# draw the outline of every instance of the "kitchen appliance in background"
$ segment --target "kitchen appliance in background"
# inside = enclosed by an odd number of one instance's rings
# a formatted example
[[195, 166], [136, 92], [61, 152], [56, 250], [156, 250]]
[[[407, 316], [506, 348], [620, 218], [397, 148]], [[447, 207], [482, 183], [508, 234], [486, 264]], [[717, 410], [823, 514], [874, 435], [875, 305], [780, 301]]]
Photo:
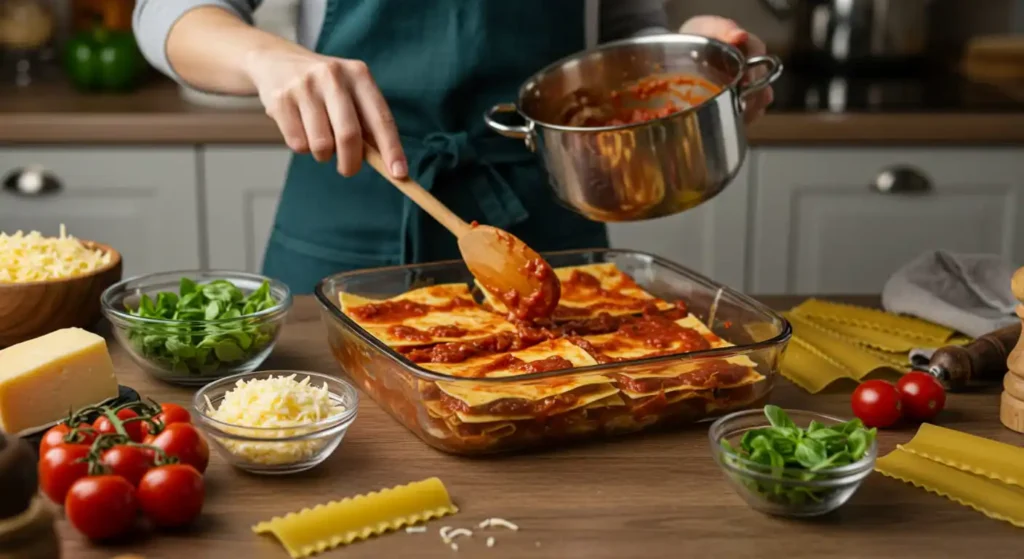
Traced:
[[[264, 0], [254, 14], [254, 24], [259, 28], [292, 41], [296, 41], [298, 32], [298, 15], [299, 5], [298, 0]], [[180, 91], [183, 98], [188, 102], [199, 105], [221, 108], [233, 108], [252, 109], [262, 107], [257, 97], [223, 95], [204, 92], [182, 85]]]
[[0, 71], [4, 82], [11, 81], [19, 87], [27, 86], [38, 78], [41, 72], [53, 58], [53, 42], [56, 26], [53, 7], [50, 0], [0, 0]]
[[795, 66], [834, 71], [880, 73], [916, 71], [924, 66], [929, 36], [929, 10], [932, 0], [761, 0], [778, 18], [794, 20], [792, 62]]

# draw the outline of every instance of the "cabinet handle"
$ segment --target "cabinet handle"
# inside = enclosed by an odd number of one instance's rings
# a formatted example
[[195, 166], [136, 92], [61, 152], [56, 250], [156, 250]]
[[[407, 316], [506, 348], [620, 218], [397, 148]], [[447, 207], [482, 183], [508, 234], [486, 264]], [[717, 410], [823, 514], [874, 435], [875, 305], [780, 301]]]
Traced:
[[880, 172], [872, 182], [870, 186], [872, 190], [882, 194], [916, 194], [928, 192], [932, 189], [931, 180], [920, 171], [910, 166], [896, 166]]
[[30, 165], [30, 166], [13, 170], [3, 178], [3, 190], [19, 196], [32, 197], [58, 193], [62, 188], [62, 184], [54, 175], [38, 165]]

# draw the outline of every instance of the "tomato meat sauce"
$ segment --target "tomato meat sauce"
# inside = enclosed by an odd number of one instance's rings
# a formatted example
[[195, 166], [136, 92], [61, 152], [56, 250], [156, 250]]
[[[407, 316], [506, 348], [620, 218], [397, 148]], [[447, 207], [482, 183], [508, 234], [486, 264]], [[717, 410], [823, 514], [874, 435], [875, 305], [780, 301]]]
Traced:
[[699, 105], [720, 92], [721, 88], [702, 78], [692, 75], [666, 74], [645, 77], [620, 89], [611, 91], [604, 100], [599, 96], [582, 93], [574, 95], [569, 104], [567, 124], [571, 126], [593, 127], [618, 126], [641, 123], [663, 118], [692, 107]]

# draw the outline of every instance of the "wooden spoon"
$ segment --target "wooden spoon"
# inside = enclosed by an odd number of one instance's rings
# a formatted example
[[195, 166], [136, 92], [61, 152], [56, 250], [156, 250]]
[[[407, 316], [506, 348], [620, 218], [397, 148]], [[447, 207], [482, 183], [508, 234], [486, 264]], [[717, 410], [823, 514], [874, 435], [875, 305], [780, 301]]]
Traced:
[[549, 264], [536, 252], [515, 236], [496, 227], [466, 223], [413, 179], [395, 179], [390, 173], [379, 151], [369, 144], [364, 144], [366, 161], [383, 176], [456, 237], [462, 257], [474, 277], [489, 291], [499, 298], [514, 317], [520, 320], [530, 320], [550, 317], [557, 305], [560, 295], [560, 283]]

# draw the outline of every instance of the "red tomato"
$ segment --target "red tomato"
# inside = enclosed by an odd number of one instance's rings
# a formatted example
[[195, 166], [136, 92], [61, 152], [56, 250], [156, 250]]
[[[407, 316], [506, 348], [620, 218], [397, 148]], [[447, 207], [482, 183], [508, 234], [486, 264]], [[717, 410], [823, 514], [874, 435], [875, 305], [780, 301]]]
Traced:
[[157, 526], [167, 528], [181, 527], [190, 523], [200, 515], [204, 501], [204, 483], [202, 475], [192, 466], [180, 464], [174, 464], [155, 468], [146, 473], [138, 487], [138, 497], [140, 506], [144, 514]]
[[[65, 437], [71, 432], [71, 427], [63, 422], [46, 431], [41, 441], [39, 451], [40, 456], [44, 455], [50, 448], [66, 444], [82, 444], [89, 445], [96, 439], [95, 434], [91, 431], [79, 431], [77, 435], [76, 440], [72, 443], [65, 443]], [[92, 429], [89, 424], [84, 422], [79, 424], [79, 428], [84, 429]]]
[[[161, 406], [161, 413], [157, 414], [154, 419], [166, 426], [175, 423], [191, 423], [191, 417], [189, 412], [184, 407], [171, 403], [163, 403]], [[143, 432], [147, 435], [151, 434], [148, 425], [144, 425]]]
[[[130, 439], [134, 442], [142, 442], [145, 436], [143, 432], [143, 427], [144, 423], [141, 421], [134, 421], [129, 423], [124, 423], [124, 428]], [[93, 426], [98, 434], [116, 434], [117, 432], [113, 424], [108, 417], [102, 415], [94, 422]], [[116, 416], [123, 421], [127, 419], [138, 417], [137, 413], [129, 409], [122, 409], [116, 413]]]
[[55, 503], [63, 503], [70, 487], [78, 480], [88, 475], [88, 464], [85, 460], [91, 449], [88, 445], [65, 444], [48, 449], [41, 457], [38, 463], [38, 474], [41, 491]]
[[167, 455], [177, 457], [181, 463], [192, 466], [200, 473], [205, 472], [209, 459], [209, 448], [207, 442], [193, 425], [185, 423], [174, 423], [165, 427], [164, 431], [156, 435], [150, 435], [146, 437], [145, 444], [155, 446], [163, 450]]
[[901, 377], [896, 386], [900, 394], [903, 412], [906, 417], [920, 421], [930, 420], [941, 412], [945, 403], [945, 392], [938, 380], [928, 373], [915, 371], [908, 373]]
[[901, 406], [900, 395], [895, 386], [883, 380], [870, 380], [860, 384], [852, 394], [852, 407], [854, 415], [860, 419], [868, 427], [886, 428], [894, 424], [901, 418]]
[[65, 514], [69, 522], [81, 533], [92, 540], [107, 540], [124, 535], [133, 527], [138, 507], [135, 490], [129, 482], [121, 477], [113, 475], [104, 475], [83, 478], [77, 481], [68, 492], [65, 502]]
[[142, 478], [153, 466], [153, 460], [150, 452], [140, 448], [124, 445], [116, 445], [102, 454], [101, 463], [108, 467], [111, 474], [123, 477], [136, 488]]

